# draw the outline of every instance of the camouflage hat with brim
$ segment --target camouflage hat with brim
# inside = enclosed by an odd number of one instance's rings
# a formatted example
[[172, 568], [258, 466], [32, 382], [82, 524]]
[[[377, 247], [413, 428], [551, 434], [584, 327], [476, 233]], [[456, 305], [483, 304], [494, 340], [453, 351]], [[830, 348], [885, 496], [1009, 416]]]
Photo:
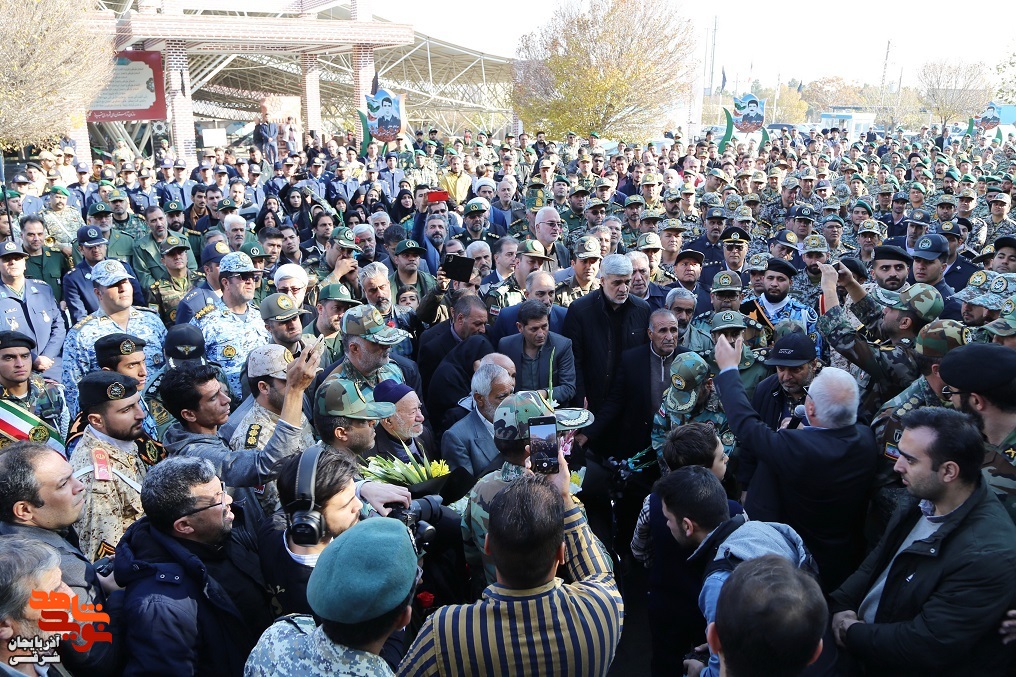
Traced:
[[929, 322], [938, 318], [944, 308], [944, 303], [941, 293], [933, 286], [923, 283], [916, 283], [900, 293], [897, 302], [890, 307], [894, 309], [914, 312], [922, 321]]
[[802, 253], [829, 253], [829, 248], [828, 242], [823, 235], [813, 234], [804, 238]]
[[742, 281], [739, 274], [726, 271], [722, 271], [715, 274], [711, 286], [711, 291], [715, 292], [720, 291], [741, 291], [743, 286]]
[[115, 259], [106, 259], [97, 263], [92, 270], [92, 279], [94, 283], [104, 287], [109, 287], [115, 285], [124, 280], [129, 279], [136, 279], [126, 269], [123, 263]]
[[363, 393], [354, 381], [336, 378], [329, 378], [324, 381], [317, 394], [317, 411], [320, 415], [331, 416], [341, 416], [352, 419], [363, 420], [376, 420], [392, 416], [395, 412], [395, 405], [390, 403], [379, 403]]
[[1007, 273], [1003, 274], [998, 274], [991, 282], [988, 289], [968, 302], [973, 305], [977, 305], [982, 306], [990, 310], [1001, 310], [1006, 300], [1016, 293], [1016, 274], [1012, 273]]
[[574, 258], [580, 260], [595, 258], [598, 259], [602, 258], [601, 253], [601, 246], [599, 240], [592, 236], [583, 236], [577, 241], [574, 252]]
[[332, 230], [333, 231], [329, 241], [334, 242], [344, 249], [351, 249], [357, 252], [362, 252], [362, 250], [356, 243], [356, 238], [351, 229], [343, 227]]
[[660, 232], [667, 231], [673, 231], [684, 232], [688, 230], [688, 228], [682, 220], [671, 218], [666, 218], [660, 224]]
[[[860, 225], [857, 232], [857, 236], [866, 233], [870, 233], [875, 234], [884, 240], [887, 234], [887, 228], [882, 222], [872, 219], [865, 219]], [[841, 226], [842, 224], [842, 220], [840, 220]]]
[[[903, 289], [896, 291], [889, 290], [876, 286], [870, 292], [871, 297], [884, 307], [890, 307], [894, 306], [898, 303], [900, 294]], [[909, 284], [905, 283], [905, 288], [909, 288]]]
[[986, 293], [990, 292], [991, 284], [1000, 274], [989, 270], [976, 270], [968, 279], [967, 285], [957, 292], [953, 297], [964, 302], [970, 302], [974, 299]]
[[290, 350], [278, 344], [269, 344], [252, 348], [247, 361], [247, 372], [249, 377], [256, 378], [267, 376], [284, 380], [287, 378], [287, 366], [293, 361], [294, 357]]
[[658, 234], [652, 231], [641, 234], [639, 237], [636, 244], [636, 249], [640, 251], [653, 250], [657, 250], [662, 249], [662, 244]]
[[746, 327], [744, 316], [740, 312], [727, 310], [714, 313], [710, 324], [710, 331], [713, 332], [725, 329], [745, 329]]
[[771, 257], [769, 253], [764, 252], [750, 255], [745, 264], [746, 271], [755, 272], [764, 272], [767, 268], [768, 262]]
[[550, 403], [537, 391], [520, 391], [509, 396], [499, 405], [495, 412], [493, 422], [495, 438], [510, 441], [529, 438], [529, 421], [534, 418], [555, 415], [558, 431], [576, 430], [590, 425], [595, 419], [592, 413], [582, 408], [564, 408], [553, 410]]
[[383, 315], [374, 307], [370, 305], [360, 305], [347, 310], [343, 316], [341, 329], [344, 336], [357, 337], [381, 345], [390, 346], [398, 344], [410, 336], [407, 332], [387, 324]]
[[985, 325], [985, 329], [990, 333], [994, 335], [1005, 337], [1016, 335], [1016, 296], [1012, 296], [1004, 301], [1000, 316], [993, 321]]
[[309, 314], [308, 311], [296, 305], [295, 299], [284, 293], [274, 293], [265, 298], [260, 305], [260, 311], [262, 319], [283, 322], [294, 318], [300, 315]]
[[645, 203], [645, 199], [638, 195], [634, 195], [626, 198], [624, 202], [624, 206], [626, 207], [634, 205], [643, 206]]
[[523, 255], [542, 260], [551, 260], [551, 257], [548, 256], [542, 243], [537, 240], [528, 239], [521, 242], [517, 252], [518, 257]]
[[709, 367], [705, 360], [695, 352], [685, 352], [676, 356], [670, 365], [670, 375], [671, 383], [665, 394], [664, 402], [668, 410], [678, 413], [686, 413], [694, 409], [698, 401], [699, 389], [709, 377]]
[[945, 319], [937, 319], [922, 327], [915, 341], [915, 351], [919, 354], [931, 358], [941, 358], [950, 350], [970, 342], [971, 330], [958, 321]]
[[253, 261], [249, 255], [243, 252], [230, 252], [222, 257], [219, 263], [219, 272], [220, 276], [234, 274], [262, 272], [254, 265]]

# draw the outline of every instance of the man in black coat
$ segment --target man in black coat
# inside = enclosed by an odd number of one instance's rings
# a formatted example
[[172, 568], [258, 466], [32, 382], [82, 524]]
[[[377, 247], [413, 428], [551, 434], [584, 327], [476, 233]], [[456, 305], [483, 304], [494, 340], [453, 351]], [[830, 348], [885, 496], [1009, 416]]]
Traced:
[[733, 347], [722, 335], [717, 341], [715, 357], [720, 372], [715, 381], [731, 429], [738, 441], [743, 456], [756, 459], [758, 464], [745, 503], [745, 510], [753, 519], [787, 524], [798, 532], [819, 564], [824, 591], [834, 590], [856, 569], [864, 554], [863, 524], [867, 502], [866, 497], [875, 472], [878, 456], [871, 428], [856, 423], [859, 394], [856, 381], [845, 371], [827, 367], [812, 383], [805, 403], [808, 425], [799, 429], [771, 430], [749, 404], [737, 370], [743, 342], [739, 338]]
[[453, 306], [450, 319], [436, 324], [421, 334], [418, 363], [425, 391], [429, 385], [431, 377], [439, 364], [454, 348], [467, 339], [477, 333], [485, 333], [488, 316], [486, 307], [476, 295], [461, 296]]
[[755, 389], [752, 400], [752, 407], [771, 430], [778, 430], [794, 418], [795, 407], [803, 404], [807, 395], [805, 391], [818, 373], [821, 363], [815, 356], [816, 352], [815, 342], [805, 334], [795, 332], [779, 339], [775, 344], [765, 360], [766, 366], [776, 368], [776, 373], [762, 380]]

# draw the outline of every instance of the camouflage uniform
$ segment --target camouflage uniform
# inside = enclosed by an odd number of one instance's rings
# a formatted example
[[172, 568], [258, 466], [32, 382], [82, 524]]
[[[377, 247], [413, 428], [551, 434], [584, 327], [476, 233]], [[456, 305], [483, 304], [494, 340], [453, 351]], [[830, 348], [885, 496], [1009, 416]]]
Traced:
[[68, 206], [59, 212], [46, 209], [41, 214], [46, 227], [46, 244], [52, 246], [70, 245], [76, 240], [77, 230], [85, 225], [79, 210]]
[[470, 492], [467, 504], [462, 514], [461, 529], [466, 560], [471, 570], [478, 572], [482, 570], [488, 584], [496, 582], [494, 563], [484, 551], [485, 539], [488, 531], [490, 502], [504, 487], [525, 474], [525, 468], [505, 461], [500, 469], [492, 471], [481, 478]]
[[1003, 236], [1016, 236], [1016, 221], [1007, 216], [998, 224], [993, 223], [990, 219], [986, 220], [987, 231], [986, 240], [987, 243], [994, 243], [995, 240]]
[[822, 296], [821, 279], [812, 281], [806, 270], [802, 270], [793, 278], [790, 291], [790, 296], [809, 308], [817, 308], [819, 298]]
[[524, 292], [519, 286], [513, 273], [496, 286], [490, 288], [483, 299], [489, 313], [491, 323], [495, 320], [501, 309], [521, 303], [525, 300]]
[[340, 367], [336, 368], [322, 383], [321, 388], [337, 379], [347, 380], [355, 384], [364, 397], [372, 400], [374, 387], [383, 380], [392, 379], [399, 383], [405, 383], [405, 377], [401, 368], [395, 362], [389, 362], [370, 374], [366, 375], [360, 373], [348, 360], [344, 360]]
[[67, 439], [70, 417], [64, 393], [64, 386], [54, 381], [50, 380], [37, 373], [32, 373], [29, 378], [28, 385], [28, 393], [22, 398], [17, 397], [10, 393], [7, 389], [0, 386], [0, 399], [7, 400], [37, 417], [57, 431], [63, 440]]
[[[145, 514], [140, 499], [141, 484], [148, 470], [137, 454], [137, 448], [134, 441], [113, 440], [105, 436], [101, 440], [92, 427], [87, 426], [70, 459], [74, 477], [84, 483], [84, 509], [74, 526], [80, 542], [80, 550], [91, 560], [111, 554], [128, 526]], [[109, 470], [109, 480], [98, 479], [102, 453], [104, 452]]]
[[147, 298], [150, 307], [157, 312], [168, 328], [176, 323], [177, 308], [180, 302], [187, 293], [205, 278], [201, 273], [192, 272], [185, 278], [171, 278], [167, 280], [160, 280], [152, 284], [147, 291]]
[[[263, 449], [275, 431], [280, 415], [267, 409], [255, 401], [251, 407], [237, 425], [229, 442], [229, 446], [234, 452], [246, 449]], [[280, 507], [275, 480], [252, 488], [266, 515], [274, 513]], [[306, 449], [315, 443], [312, 429], [306, 417], [301, 414], [301, 448]]]
[[242, 397], [241, 373], [248, 354], [256, 346], [268, 344], [271, 338], [259, 311], [253, 304], [249, 302], [245, 315], [239, 315], [226, 307], [221, 298], [215, 297], [213, 305], [204, 306], [189, 322], [201, 330], [206, 342], [206, 354], [208, 359], [221, 365], [227, 377], [230, 391], [233, 397]]
[[599, 279], [593, 279], [588, 290], [583, 290], [577, 283], [574, 275], [567, 278], [558, 284], [555, 289], [555, 295], [556, 303], [566, 308], [576, 300], [600, 287]]
[[279, 619], [264, 632], [248, 659], [244, 671], [245, 677], [276, 677], [280, 675], [300, 675], [304, 677], [331, 677], [340, 675], [351, 677], [394, 677], [394, 672], [380, 656], [369, 652], [352, 649], [332, 642], [316, 624], [313, 617], [308, 615], [289, 615]]
[[146, 237], [151, 232], [144, 220], [131, 212], [127, 220], [119, 221], [113, 218], [113, 229], [121, 233], [129, 236], [136, 242]]
[[982, 472], [986, 479], [989, 488], [1000, 500], [1012, 519], [1016, 523], [1016, 429], [1013, 429], [999, 445], [986, 444], [987, 453]]
[[782, 198], [778, 197], [777, 199], [764, 205], [760, 210], [758, 219], [759, 223], [767, 222], [773, 231], [778, 231], [784, 228], [787, 214], [789, 208], [783, 206]]

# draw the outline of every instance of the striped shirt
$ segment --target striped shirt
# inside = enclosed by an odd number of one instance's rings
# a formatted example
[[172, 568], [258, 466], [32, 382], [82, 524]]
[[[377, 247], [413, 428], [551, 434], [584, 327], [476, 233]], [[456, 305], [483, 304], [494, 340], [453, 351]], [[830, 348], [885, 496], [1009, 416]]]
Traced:
[[487, 587], [480, 601], [470, 605], [454, 605], [441, 608], [428, 618], [399, 668], [398, 675], [407, 677], [469, 675], [561, 675], [578, 676], [607, 675], [621, 633], [623, 617], [623, 602], [615, 581], [610, 562], [602, 546], [592, 533], [577, 502], [564, 516], [565, 549], [568, 573], [576, 583], [566, 584], [559, 578], [535, 589], [515, 590], [494, 583]]

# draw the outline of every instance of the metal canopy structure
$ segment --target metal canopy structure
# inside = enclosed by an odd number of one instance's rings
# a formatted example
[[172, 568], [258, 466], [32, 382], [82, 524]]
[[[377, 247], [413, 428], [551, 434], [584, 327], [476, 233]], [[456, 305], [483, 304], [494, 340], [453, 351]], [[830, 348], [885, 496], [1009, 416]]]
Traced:
[[110, 10], [117, 19], [117, 48], [140, 44], [146, 49], [163, 50], [167, 40], [183, 38], [190, 74], [190, 96], [195, 116], [240, 121], [253, 120], [260, 111], [260, 101], [265, 95], [304, 95], [304, 61], [311, 55], [319, 72], [320, 102], [324, 131], [335, 132], [350, 126], [361, 103], [354, 99], [354, 44], [368, 42], [372, 45], [379, 86], [407, 95], [408, 120], [411, 127], [434, 125], [447, 133], [458, 133], [464, 128], [507, 129], [512, 123], [510, 96], [513, 73], [512, 60], [472, 50], [416, 32], [405, 25], [369, 17], [369, 38], [354, 24], [353, 7], [328, 0], [245, 0], [243, 13], [234, 9], [241, 4], [225, 0], [207, 0], [198, 4], [184, 0], [98, 0], [99, 9]]

